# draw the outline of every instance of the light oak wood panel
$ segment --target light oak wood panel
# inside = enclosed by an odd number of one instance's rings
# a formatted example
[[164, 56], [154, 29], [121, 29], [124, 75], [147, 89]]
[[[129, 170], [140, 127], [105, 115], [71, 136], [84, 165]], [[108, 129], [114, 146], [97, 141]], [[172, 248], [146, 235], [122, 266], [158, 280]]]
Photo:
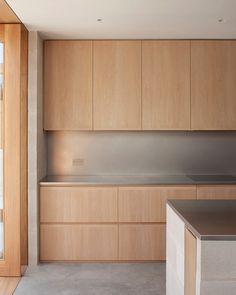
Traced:
[[195, 130], [236, 130], [236, 64], [236, 41], [224, 40], [219, 41], [213, 40], [209, 40], [207, 41], [191, 41], [191, 127]]
[[142, 41], [142, 128], [146, 130], [190, 130], [190, 41], [158, 40], [150, 40], [148, 41]]
[[14, 23], [18, 23], [22, 22], [20, 20], [11, 8], [7, 3], [5, 0], [0, 0], [0, 23], [10, 23], [10, 24]]
[[197, 188], [197, 199], [236, 199], [236, 185], [198, 185]]
[[43, 222], [117, 222], [117, 188], [79, 187], [40, 187], [40, 221]]
[[44, 44], [44, 129], [49, 130], [92, 130], [92, 41], [45, 41]]
[[127, 225], [119, 225], [119, 259], [122, 260], [165, 260], [166, 233], [165, 232], [166, 228], [164, 224], [153, 224], [149, 225], [137, 224], [131, 224]]
[[117, 260], [118, 248], [117, 250], [118, 242], [118, 232], [117, 225], [40, 225], [40, 259], [43, 260], [111, 260]]
[[0, 23], [0, 42], [4, 42], [4, 25]]
[[14, 292], [21, 278], [19, 277], [0, 277], [0, 295], [12, 295]]
[[[24, 166], [21, 157], [22, 149], [24, 145], [21, 137], [23, 130], [28, 128], [22, 119], [25, 111], [22, 113], [22, 107], [25, 102], [20, 101], [26, 99], [25, 94], [24, 72], [25, 67], [21, 59], [23, 54], [22, 35], [23, 26], [19, 24], [6, 24], [4, 28], [5, 58], [4, 113], [4, 124], [5, 128], [4, 137], [4, 191], [5, 189], [4, 200], [4, 259], [0, 261], [0, 275], [5, 276], [21, 276], [21, 236], [22, 232], [21, 229], [22, 221], [21, 216], [22, 200], [22, 193], [23, 189], [21, 181], [24, 181], [24, 175], [27, 175], [27, 171], [22, 172]], [[23, 233], [27, 236], [27, 232]]]
[[94, 58], [93, 75], [94, 117], [94, 130], [141, 130], [141, 41], [121, 41], [113, 40], [111, 41], [94, 41]]
[[197, 256], [197, 241], [195, 236], [193, 236], [191, 232], [187, 229], [185, 229], [185, 270], [184, 277], [185, 275], [184, 284], [184, 294], [187, 295], [196, 295], [196, 278], [197, 260], [196, 262]]
[[119, 222], [166, 222], [166, 203], [168, 199], [196, 199], [196, 186], [171, 186], [131, 187], [119, 187]]

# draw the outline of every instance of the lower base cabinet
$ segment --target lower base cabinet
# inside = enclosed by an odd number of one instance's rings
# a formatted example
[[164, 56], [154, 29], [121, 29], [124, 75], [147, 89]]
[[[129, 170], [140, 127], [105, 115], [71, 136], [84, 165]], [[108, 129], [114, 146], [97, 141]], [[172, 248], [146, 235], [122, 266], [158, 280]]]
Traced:
[[166, 230], [165, 224], [148, 224], [100, 225], [72, 225], [42, 224], [40, 227], [40, 261], [94, 261], [98, 260], [105, 261], [114, 261], [119, 260], [124, 261], [161, 260], [165, 260]]
[[166, 259], [166, 204], [167, 200], [172, 198], [189, 199], [196, 199], [196, 186], [190, 185], [170, 185], [148, 186], [126, 186], [122, 187], [114, 186], [52, 186], [40, 186], [40, 261], [160, 261]]
[[165, 260], [166, 236], [166, 228], [165, 224], [152, 224], [154, 225], [147, 224], [143, 224], [139, 225], [135, 224], [128, 225], [119, 225], [119, 260]]
[[55, 225], [47, 225], [40, 225], [40, 261], [56, 261], [97, 260], [117, 260], [118, 256], [118, 225]]

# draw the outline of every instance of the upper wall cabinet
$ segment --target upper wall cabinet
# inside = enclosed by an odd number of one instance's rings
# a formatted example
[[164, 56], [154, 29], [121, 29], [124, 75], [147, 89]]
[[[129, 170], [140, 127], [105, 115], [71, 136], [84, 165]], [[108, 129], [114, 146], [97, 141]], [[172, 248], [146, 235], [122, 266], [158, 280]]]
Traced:
[[94, 97], [93, 109], [94, 113], [94, 130], [141, 130], [141, 41], [113, 41], [94, 41], [93, 91]]
[[44, 129], [49, 130], [92, 130], [92, 41], [46, 41], [44, 46]]
[[236, 130], [236, 41], [191, 41], [191, 127], [195, 130]]
[[190, 41], [174, 41], [152, 40], [150, 41], [142, 41], [142, 126], [144, 130], [190, 130]]

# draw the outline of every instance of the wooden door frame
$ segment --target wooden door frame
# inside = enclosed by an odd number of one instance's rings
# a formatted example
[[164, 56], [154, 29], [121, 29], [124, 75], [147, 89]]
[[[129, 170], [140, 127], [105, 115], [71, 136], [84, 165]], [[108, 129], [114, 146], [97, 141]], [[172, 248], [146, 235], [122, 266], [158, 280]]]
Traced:
[[[3, 103], [4, 125], [3, 143], [4, 151], [4, 179], [3, 183], [4, 193], [4, 255], [3, 260], [0, 260], [0, 276], [21, 276], [21, 264], [25, 264], [27, 257], [27, 237], [27, 213], [27, 70], [28, 32], [22, 24], [0, 24], [0, 36], [4, 37], [4, 105]], [[22, 257], [26, 253], [23, 262]]]

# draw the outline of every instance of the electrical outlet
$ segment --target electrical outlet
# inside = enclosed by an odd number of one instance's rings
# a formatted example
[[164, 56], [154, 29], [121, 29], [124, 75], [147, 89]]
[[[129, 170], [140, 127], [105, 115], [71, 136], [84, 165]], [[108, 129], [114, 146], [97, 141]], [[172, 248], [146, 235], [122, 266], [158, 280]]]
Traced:
[[76, 158], [72, 159], [72, 165], [75, 166], [83, 166], [84, 164], [84, 159], [82, 158]]

